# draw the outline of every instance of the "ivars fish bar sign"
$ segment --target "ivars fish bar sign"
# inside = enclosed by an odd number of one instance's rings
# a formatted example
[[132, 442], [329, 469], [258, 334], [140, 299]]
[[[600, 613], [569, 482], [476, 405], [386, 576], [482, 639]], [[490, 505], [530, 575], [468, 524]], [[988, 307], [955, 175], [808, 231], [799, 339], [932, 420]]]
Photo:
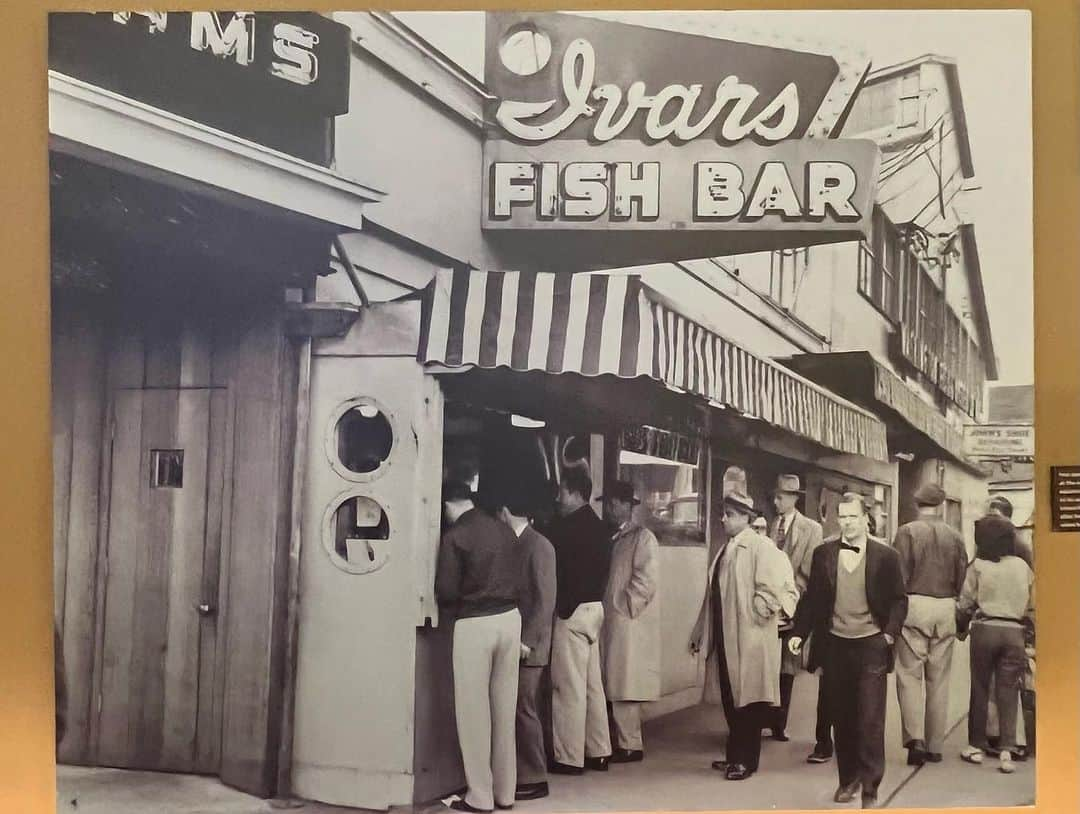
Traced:
[[494, 124], [484, 150], [484, 228], [491, 230], [730, 231], [836, 232], [838, 241], [869, 229], [879, 159], [878, 147], [873, 142], [835, 139], [868, 65], [868, 61], [680, 33], [577, 16], [510, 12], [488, 14], [486, 80], [495, 97], [488, 115]]
[[505, 141], [489, 143], [485, 154], [486, 180], [485, 224], [487, 228], [534, 228], [789, 230], [795, 228], [851, 232], [869, 218], [879, 150], [872, 142], [796, 140], [765, 147], [751, 143], [724, 148], [702, 143], [645, 147], [625, 140], [605, 144], [603, 160], [596, 160], [588, 142], [555, 142], [534, 147], [525, 161], [518, 146]]

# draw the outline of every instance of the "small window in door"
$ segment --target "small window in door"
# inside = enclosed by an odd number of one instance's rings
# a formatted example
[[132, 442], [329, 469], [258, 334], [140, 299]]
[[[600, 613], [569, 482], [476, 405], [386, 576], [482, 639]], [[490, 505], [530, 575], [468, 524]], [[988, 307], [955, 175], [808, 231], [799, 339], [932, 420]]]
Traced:
[[152, 449], [151, 454], [151, 488], [183, 488], [183, 473], [184, 451], [180, 449]]
[[375, 500], [366, 496], [356, 496], [342, 502], [335, 512], [335, 528], [334, 549], [335, 553], [351, 565], [365, 565], [375, 562], [378, 546], [371, 541], [386, 541], [389, 537], [389, 524], [385, 509]]

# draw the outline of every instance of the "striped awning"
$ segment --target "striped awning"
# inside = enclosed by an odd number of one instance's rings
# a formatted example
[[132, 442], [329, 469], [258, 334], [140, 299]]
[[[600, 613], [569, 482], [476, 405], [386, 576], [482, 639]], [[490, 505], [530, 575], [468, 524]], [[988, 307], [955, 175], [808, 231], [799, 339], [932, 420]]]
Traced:
[[570, 372], [590, 376], [608, 374], [623, 378], [646, 376], [724, 407], [788, 430], [835, 450], [888, 461], [885, 425], [873, 415], [770, 360], [762, 358], [677, 313], [650, 295], [639, 276], [447, 270], [438, 272], [427, 293], [418, 357], [422, 363], [447, 367], [509, 368], [520, 371]]

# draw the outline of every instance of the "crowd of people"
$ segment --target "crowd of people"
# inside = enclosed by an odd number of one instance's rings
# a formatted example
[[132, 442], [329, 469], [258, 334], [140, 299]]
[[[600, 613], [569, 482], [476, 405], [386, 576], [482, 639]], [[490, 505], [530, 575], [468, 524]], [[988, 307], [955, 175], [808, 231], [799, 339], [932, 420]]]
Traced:
[[[799, 476], [784, 474], [775, 483], [770, 521], [738, 482], [724, 487], [723, 505], [724, 542], [709, 560], [705, 596], [688, 646], [707, 658], [703, 701], [722, 705], [728, 731], [725, 756], [711, 763], [729, 781], [745, 780], [760, 770], [763, 731], [784, 742], [795, 677], [819, 674], [814, 747], [808, 763], [836, 762], [839, 783], [833, 800], [875, 807], [884, 773], [887, 675], [894, 670], [908, 765], [942, 761], [947, 726], [949, 684], [955, 641], [971, 636], [971, 678], [968, 742], [959, 757], [975, 765], [996, 754], [1001, 772], [1012, 773], [1014, 759], [1027, 757], [1017, 738], [1018, 716], [1026, 726], [1028, 753], [1034, 746], [1033, 659], [1033, 580], [1031, 552], [1018, 542], [1007, 499], [995, 497], [975, 527], [975, 559], [969, 563], [963, 537], [939, 517], [946, 493], [936, 483], [923, 484], [914, 494], [919, 517], [900, 527], [891, 545], [873, 536], [870, 506], [858, 492], [844, 493], [836, 510], [840, 533], [824, 540], [821, 525], [796, 509], [803, 492]], [[638, 499], [630, 482], [613, 481], [602, 496], [603, 518], [593, 508], [588, 468], [567, 467], [558, 488], [558, 516], [540, 532], [533, 523], [537, 490], [501, 483], [481, 507], [464, 481], [444, 484], [445, 531], [439, 553], [435, 594], [454, 620], [453, 645], [455, 712], [467, 789], [449, 804], [454, 810], [487, 812], [548, 795], [548, 774], [576, 775], [643, 760], [642, 705], [660, 696], [659, 546], [655, 535], [633, 518]], [[540, 710], [550, 702], [551, 739], [548, 749]], [[550, 697], [543, 697], [545, 667], [550, 669]]]

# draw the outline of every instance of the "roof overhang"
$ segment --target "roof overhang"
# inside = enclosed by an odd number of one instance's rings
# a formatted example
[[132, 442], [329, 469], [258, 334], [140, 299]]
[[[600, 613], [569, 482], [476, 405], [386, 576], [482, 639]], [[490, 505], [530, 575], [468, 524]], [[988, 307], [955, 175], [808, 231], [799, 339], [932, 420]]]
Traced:
[[950, 458], [974, 472], [983, 473], [978, 464], [964, 455], [962, 433], [947, 422], [936, 409], [922, 400], [897, 376], [865, 351], [802, 354], [777, 360], [813, 381], [878, 414], [887, 423], [890, 453], [909, 450], [905, 448], [913, 445], [919, 452], [932, 453], [943, 452]]
[[385, 193], [324, 168], [56, 72], [48, 72], [50, 149], [147, 178], [190, 188], [233, 204], [255, 208], [270, 206], [333, 227], [337, 231], [361, 230], [364, 205], [381, 200]]

